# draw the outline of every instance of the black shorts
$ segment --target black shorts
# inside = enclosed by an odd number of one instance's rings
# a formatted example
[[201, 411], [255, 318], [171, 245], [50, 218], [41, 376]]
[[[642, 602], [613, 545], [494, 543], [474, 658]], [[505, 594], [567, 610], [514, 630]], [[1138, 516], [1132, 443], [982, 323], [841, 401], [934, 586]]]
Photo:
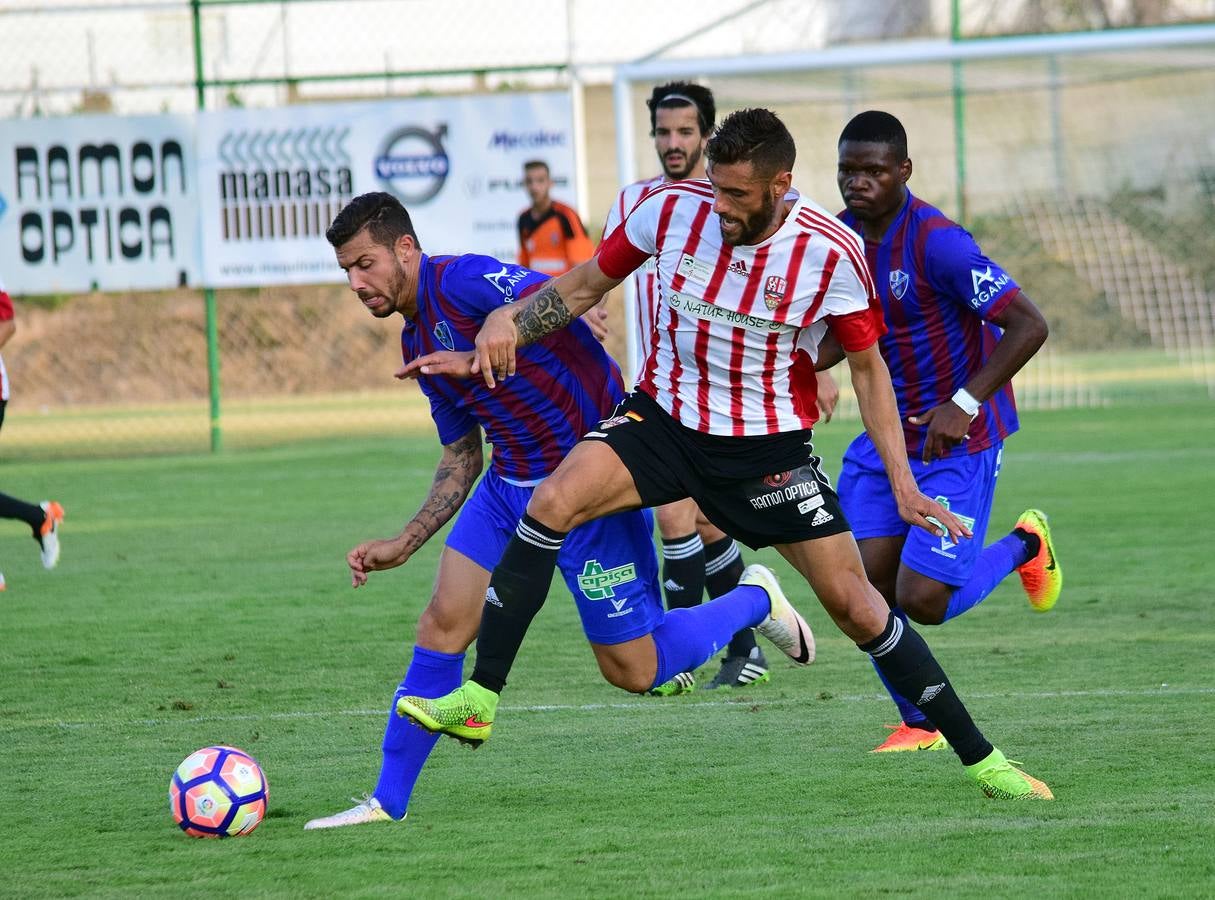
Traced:
[[763, 438], [739, 438], [705, 435], [682, 426], [645, 394], [638, 391], [624, 400], [613, 414], [583, 439], [606, 442], [628, 468], [644, 506], [653, 507], [692, 497], [713, 524], [752, 549], [825, 537], [850, 530], [828, 478], [821, 472], [819, 459], [813, 455], [809, 431]]

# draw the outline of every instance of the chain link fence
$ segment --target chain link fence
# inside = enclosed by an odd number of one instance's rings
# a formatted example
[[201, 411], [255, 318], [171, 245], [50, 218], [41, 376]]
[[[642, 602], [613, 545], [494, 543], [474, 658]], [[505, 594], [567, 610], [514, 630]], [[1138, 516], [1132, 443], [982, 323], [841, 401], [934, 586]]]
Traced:
[[[696, 58], [786, 52], [843, 42], [978, 36], [1001, 32], [1176, 24], [1215, 18], [1212, 2], [1046, 4], [962, 2], [951, 21], [951, 3], [935, 0], [857, 4], [771, 0], [602, 4], [573, 0], [525, 0], [507, 5], [475, 0], [302, 0], [298, 2], [52, 1], [0, 5], [0, 119], [98, 112], [138, 114], [436, 94], [520, 90], [578, 84], [583, 107], [588, 229], [597, 234], [617, 187], [611, 66], [638, 59], [688, 60], [684, 74], [713, 86], [721, 112], [757, 103], [778, 109], [799, 141], [798, 185], [825, 205], [835, 207], [835, 139], [848, 116], [863, 108], [889, 108], [907, 124], [916, 168], [912, 190], [963, 220], [1045, 309], [1053, 327], [1051, 341], [1018, 383], [1025, 404], [1047, 406], [1193, 398], [1209, 405], [1215, 377], [1211, 333], [1215, 263], [1215, 46], [1019, 58], [950, 65], [884, 66], [877, 62], [829, 71], [789, 71], [774, 75], [706, 75]], [[17, 298], [18, 334], [3, 350], [14, 387], [1, 446], [9, 458], [207, 450], [211, 435], [206, 308], [199, 291]], [[329, 286], [217, 291], [215, 304], [224, 447], [237, 448], [341, 434], [391, 434], [426, 422], [426, 409], [415, 389], [390, 378], [399, 361], [398, 328], [370, 317], [343, 287]], [[632, 93], [638, 173], [656, 172], [643, 101], [651, 84], [636, 84]], [[609, 350], [624, 359], [618, 304]]]

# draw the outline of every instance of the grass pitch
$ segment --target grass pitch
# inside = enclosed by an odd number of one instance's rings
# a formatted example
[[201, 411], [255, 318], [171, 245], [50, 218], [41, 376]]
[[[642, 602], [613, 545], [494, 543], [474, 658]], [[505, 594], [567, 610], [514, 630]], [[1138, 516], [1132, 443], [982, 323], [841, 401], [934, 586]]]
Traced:
[[[395, 533], [422, 500], [439, 450], [429, 434], [398, 441], [362, 439], [209, 457], [6, 464], [5, 491], [28, 498], [57, 497], [67, 508], [61, 567], [44, 574], [22, 525], [8, 523], [0, 560], [7, 579], [0, 647], [0, 895], [21, 897], [346, 896], [696, 897], [717, 896], [1209, 896], [1215, 882], [1213, 708], [1215, 693], [1211, 526], [1215, 519], [1215, 406], [1031, 413], [1008, 446], [992, 526], [997, 536], [1030, 504], [1050, 512], [1066, 573], [1065, 595], [1049, 615], [1030, 612], [1014, 576], [973, 612], [926, 635], [988, 737], [1055, 789], [1054, 804], [1002, 804], [984, 799], [950, 753], [870, 755], [895, 715], [864, 658], [840, 634], [772, 551], [746, 555], [773, 565], [819, 635], [818, 662], [804, 671], [777, 663], [772, 684], [730, 694], [704, 693], [664, 700], [632, 697], [601, 682], [564, 590], [556, 588], [533, 628], [504, 698], [493, 740], [477, 753], [440, 741], [403, 824], [304, 833], [305, 820], [336, 811], [374, 784], [385, 712], [431, 587], [438, 540], [402, 568], [351, 591], [342, 556], [357, 540]], [[232, 743], [257, 756], [271, 781], [271, 815], [251, 837], [226, 841], [190, 840], [175, 829], [166, 803], [170, 773], [191, 750], [214, 743]], [[822, 428], [818, 446], [834, 473], [852, 422]]]

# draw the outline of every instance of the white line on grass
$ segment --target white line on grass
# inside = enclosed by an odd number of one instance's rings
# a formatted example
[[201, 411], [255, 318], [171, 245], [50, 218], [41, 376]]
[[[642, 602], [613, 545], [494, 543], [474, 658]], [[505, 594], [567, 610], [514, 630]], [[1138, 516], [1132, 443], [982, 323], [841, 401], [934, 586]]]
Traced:
[[[101, 728], [154, 727], [225, 722], [303, 720], [337, 717], [381, 717], [387, 714], [385, 709], [347, 709], [343, 710], [274, 712], [260, 714], [242, 714], [79, 722], [50, 721], [10, 722], [0, 728], [0, 733], [30, 728], [53, 727], [66, 730]], [[807, 703], [806, 698], [785, 697], [769, 699], [761, 697], [742, 699], [676, 701], [638, 698], [627, 702], [580, 704], [546, 704], [499, 707], [503, 712], [518, 713], [579, 712], [603, 710], [648, 711], [667, 711], [681, 708], [771, 706], [783, 706]], [[967, 693], [967, 700], [1008, 699], [1020, 700], [1113, 697], [1186, 696], [1215, 694], [1215, 687], [1177, 688], [1162, 685], [1156, 688], [1138, 689], [1101, 689], [1093, 690], [981, 693]], [[819, 702], [889, 702], [887, 695], [871, 694], [825, 695]]]

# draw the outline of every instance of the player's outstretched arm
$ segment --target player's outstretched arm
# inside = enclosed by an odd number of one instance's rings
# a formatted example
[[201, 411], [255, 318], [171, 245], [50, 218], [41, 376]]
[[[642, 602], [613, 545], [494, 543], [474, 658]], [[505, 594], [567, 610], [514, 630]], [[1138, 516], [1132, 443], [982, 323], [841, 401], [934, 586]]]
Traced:
[[501, 307], [487, 316], [476, 338], [476, 358], [471, 371], [481, 374], [487, 386], [493, 388], [497, 381], [515, 373], [516, 349], [534, 342], [563, 327], [597, 303], [603, 295], [624, 279], [606, 276], [599, 266], [597, 256], [545, 284], [539, 290], [523, 301]]
[[920, 492], [908, 462], [905, 443], [889, 372], [875, 343], [866, 349], [847, 353], [853, 386], [864, 425], [881, 457], [889, 478], [901, 517], [907, 522], [940, 536], [947, 532], [955, 542], [963, 536], [970, 537], [972, 533], [957, 518], [940, 504]]
[[480, 427], [474, 427], [457, 441], [445, 446], [428, 494], [421, 507], [395, 538], [363, 542], [350, 551], [346, 558], [351, 574], [353, 588], [366, 583], [369, 572], [393, 568], [403, 564], [451, 518], [463, 503], [484, 465]]

